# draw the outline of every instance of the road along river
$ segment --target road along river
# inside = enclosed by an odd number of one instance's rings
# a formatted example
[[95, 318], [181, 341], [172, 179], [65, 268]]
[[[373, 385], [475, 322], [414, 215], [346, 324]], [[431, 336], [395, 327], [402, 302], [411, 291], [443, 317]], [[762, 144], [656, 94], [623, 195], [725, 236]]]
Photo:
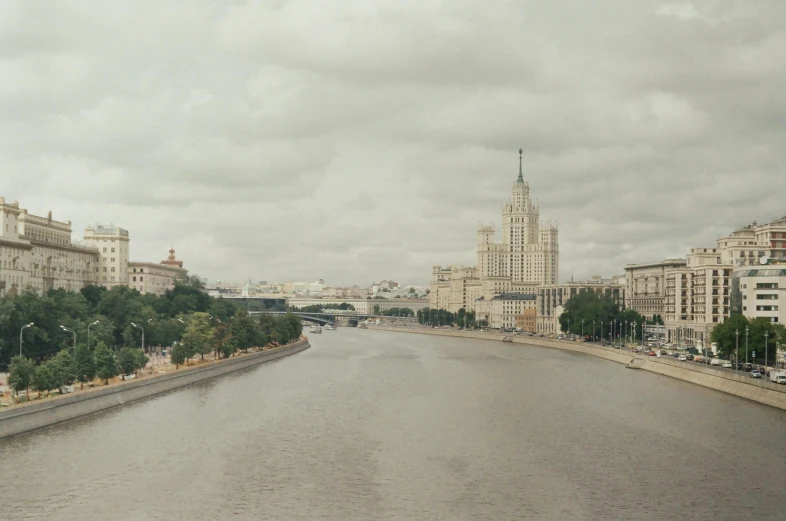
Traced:
[[639, 520], [786, 520], [786, 412], [704, 388], [577, 353], [499, 342], [343, 328], [310, 337], [311, 349], [283, 359], [24, 436], [0, 441], [0, 519], [197, 520], [250, 519], [432, 520], [436, 519]]

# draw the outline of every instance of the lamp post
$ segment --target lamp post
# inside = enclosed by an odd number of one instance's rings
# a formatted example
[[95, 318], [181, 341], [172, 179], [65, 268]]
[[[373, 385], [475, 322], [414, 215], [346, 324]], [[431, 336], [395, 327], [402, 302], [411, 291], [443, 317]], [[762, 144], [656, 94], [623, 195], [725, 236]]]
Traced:
[[600, 323], [600, 332], [601, 346], [605, 345], [604, 344], [603, 327], [603, 320], [601, 320]]
[[88, 325], [87, 332], [87, 347], [89, 351], [90, 345], [90, 327], [99, 323], [99, 321], [97, 320]]
[[593, 322], [593, 337], [592, 335], [593, 345], [596, 341], [595, 330], [596, 325], [596, 321], [594, 319]]
[[584, 340], [584, 319], [582, 319], [581, 322], [581, 332], [582, 330], [581, 339], [582, 343]]
[[139, 325], [132, 322], [131, 321], [131, 325], [136, 328], [140, 329], [142, 332], [142, 342], [141, 340], [142, 349], [144, 352], [145, 344], [144, 338], [145, 336], [145, 332], [143, 327]]
[[33, 326], [35, 324], [32, 322], [30, 323], [22, 326], [20, 330], [19, 344], [20, 348], [20, 356], [22, 356], [22, 344], [23, 342], [22, 333], [25, 329]]
[[735, 332], [736, 339], [735, 348], [735, 373], [737, 373], [739, 369], [739, 329], [736, 329]]
[[766, 330], [764, 335], [765, 339], [765, 361], [764, 365], [765, 377], [767, 376], [768, 353], [768, 338], [769, 334]]
[[66, 326], [61, 325], [60, 328], [65, 331], [68, 332], [72, 333], [74, 337], [74, 343], [73, 347], [74, 349], [74, 353], [75, 355], [76, 341], [76, 333], [73, 329], [65, 327]]
[[746, 359], [746, 365], [748, 362], [748, 340], [749, 328], [747, 325], [745, 329], [746, 341], [746, 347], [745, 351]]

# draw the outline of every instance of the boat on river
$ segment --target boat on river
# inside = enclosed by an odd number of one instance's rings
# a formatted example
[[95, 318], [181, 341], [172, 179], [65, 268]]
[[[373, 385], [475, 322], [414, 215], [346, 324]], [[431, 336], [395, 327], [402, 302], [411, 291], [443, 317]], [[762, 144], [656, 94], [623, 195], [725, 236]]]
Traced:
[[314, 334], [321, 334], [322, 332], [322, 328], [319, 326], [312, 326], [309, 331]]
[[326, 330], [337, 330], [337, 328], [335, 325], [331, 324], [326, 324], [324, 328]]

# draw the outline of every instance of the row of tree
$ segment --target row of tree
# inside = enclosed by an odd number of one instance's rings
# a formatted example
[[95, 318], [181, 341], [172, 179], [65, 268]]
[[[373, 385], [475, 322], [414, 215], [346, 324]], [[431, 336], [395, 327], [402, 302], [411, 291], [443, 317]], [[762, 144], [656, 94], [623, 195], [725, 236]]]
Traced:
[[714, 328], [710, 336], [712, 342], [717, 343], [718, 351], [724, 358], [733, 359], [739, 354], [739, 359], [743, 361], [747, 360], [754, 361], [752, 353], [756, 352], [756, 361], [763, 362], [767, 365], [774, 365], [777, 355], [777, 346], [786, 347], [786, 325], [772, 322], [765, 318], [749, 319], [742, 315], [733, 315]]
[[[32, 359], [18, 355], [12, 358], [9, 368], [9, 385], [16, 391], [32, 389], [43, 392], [60, 389], [75, 382], [88, 383], [97, 377], [103, 379], [105, 384], [114, 376], [131, 374], [145, 367], [149, 359], [141, 349], [124, 347], [115, 352], [111, 351], [102, 341], [98, 341], [92, 349], [85, 344], [77, 344], [72, 355], [69, 348], [65, 348], [52, 357], [38, 364]], [[225, 322], [214, 323], [210, 315], [201, 311], [188, 315], [184, 333], [180, 341], [175, 341], [171, 351], [171, 360], [177, 367], [195, 356], [215, 352], [217, 358], [232, 356], [238, 350], [247, 351], [250, 347], [267, 345], [268, 343], [285, 344], [300, 337], [302, 333], [302, 324], [294, 314], [273, 316], [269, 315], [250, 316], [242, 310]]]
[[380, 314], [383, 316], [412, 317], [415, 314], [413, 310], [409, 308], [404, 307], [400, 308], [399, 307], [395, 307], [379, 312], [379, 305], [374, 306], [375, 314]]
[[48, 394], [53, 390], [60, 390], [77, 382], [83, 385], [92, 381], [97, 377], [103, 379], [106, 384], [109, 379], [120, 374], [124, 377], [144, 368], [149, 359], [142, 350], [126, 347], [113, 354], [103, 342], [99, 342], [94, 349], [88, 349], [86, 345], [78, 345], [73, 356], [66, 350], [60, 351], [53, 357], [37, 365], [34, 360], [18, 355], [13, 357], [9, 366], [9, 385], [17, 393], [22, 390], [28, 391], [31, 389]]
[[[149, 294], [143, 295], [133, 288], [118, 286], [108, 290], [102, 287], [88, 286], [77, 292], [54, 290], [41, 297], [30, 289], [18, 295], [0, 298], [0, 371], [7, 366], [12, 355], [19, 353], [21, 347], [23, 356], [38, 360], [48, 359], [66, 346], [73, 348], [74, 340], [72, 333], [65, 331], [61, 325], [77, 332], [77, 343], [87, 343], [89, 325], [91, 347], [99, 341], [110, 347], [127, 345], [141, 348], [143, 330], [146, 345], [170, 345], [182, 336], [185, 328], [184, 317], [195, 312], [204, 312], [222, 322], [229, 319], [241, 310], [230, 299], [213, 299], [201, 290], [198, 278], [178, 282], [173, 289], [160, 296]], [[20, 331], [23, 326], [33, 323], [22, 332], [22, 344], [20, 347]]]
[[608, 295], [602, 295], [593, 291], [582, 291], [570, 298], [564, 306], [564, 310], [558, 319], [562, 333], [563, 332], [590, 337], [594, 335], [596, 339], [605, 338], [609, 339], [620, 336], [640, 339], [643, 332], [643, 325], [653, 325], [657, 323], [657, 319], [649, 320], [633, 310], [621, 308], [617, 302]]
[[466, 328], [477, 327], [487, 327], [488, 323], [484, 320], [476, 321], [476, 315], [474, 311], [468, 312], [463, 308], [459, 309], [457, 313], [452, 313], [443, 309], [424, 308], [417, 311], [416, 315], [419, 323], [427, 325], [455, 325]]

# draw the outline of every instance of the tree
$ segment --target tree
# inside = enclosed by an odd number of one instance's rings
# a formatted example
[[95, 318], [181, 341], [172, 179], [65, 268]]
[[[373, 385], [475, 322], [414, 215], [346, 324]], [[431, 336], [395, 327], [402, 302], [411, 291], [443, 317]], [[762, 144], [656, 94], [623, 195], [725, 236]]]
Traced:
[[8, 381], [9, 385], [15, 392], [17, 396], [20, 390], [27, 390], [31, 387], [36, 369], [34, 362], [31, 360], [22, 356], [16, 356], [11, 359], [9, 367], [9, 372]]
[[137, 366], [137, 359], [134, 353], [135, 349], [128, 347], [123, 347], [117, 354], [116, 360], [119, 371], [122, 377], [124, 381], [126, 376], [135, 373]]
[[55, 386], [54, 388], [61, 388], [72, 384], [76, 379], [74, 368], [74, 360], [71, 354], [67, 350], [62, 350], [51, 360], [52, 366], [51, 365]]
[[207, 313], [201, 312], [195, 312], [189, 319], [183, 339], [183, 343], [185, 347], [186, 353], [199, 354], [204, 360], [204, 354], [209, 353], [212, 349], [213, 329], [211, 325], [211, 318]]
[[144, 352], [142, 349], [138, 349], [133, 350], [135, 361], [135, 371], [141, 370], [145, 368], [150, 359]]
[[213, 328], [213, 337], [212, 341], [213, 345], [213, 348], [216, 353], [216, 358], [220, 359], [222, 353], [224, 352], [223, 347], [229, 339], [229, 331], [227, 326], [225, 323], [221, 323]]
[[48, 360], [35, 368], [32, 380], [32, 386], [39, 394], [45, 392], [49, 394], [51, 390], [58, 387], [57, 377], [56, 372], [57, 370], [52, 361]]
[[176, 342], [173, 346], [171, 350], [170, 355], [171, 362], [175, 364], [177, 369], [180, 365], [184, 364], [187, 359], [185, 347], [182, 342]]
[[[232, 353], [236, 350], [242, 350], [246, 351], [254, 342], [256, 333], [259, 326], [252, 317], [246, 313], [241, 311], [229, 322], [229, 342], [232, 346]], [[275, 318], [268, 315], [264, 315], [259, 317], [266, 322]]]
[[376, 303], [373, 307], [373, 312], [375, 315], [379, 315], [380, 313], [380, 306], [377, 304]]
[[74, 358], [74, 372], [75, 380], [80, 382], [82, 388], [84, 387], [84, 383], [92, 381], [96, 375], [96, 370], [95, 359], [91, 350], [87, 349], [86, 345], [78, 344], [76, 348], [76, 354]]
[[[719, 353], [725, 357], [735, 357], [738, 351], [740, 360], [752, 359], [752, 353], [756, 352], [762, 358], [767, 354], [766, 364], [774, 364], [776, 357], [776, 346], [779, 330], [767, 318], [759, 318], [751, 320], [742, 315], [733, 315], [714, 328], [710, 337], [711, 341], [717, 343]], [[745, 332], [748, 328], [747, 343]], [[765, 334], [767, 334], [766, 341], [766, 350], [765, 347]], [[739, 348], [737, 348], [737, 341], [739, 337]]]
[[108, 384], [108, 379], [115, 377], [118, 373], [116, 362], [112, 352], [109, 350], [103, 342], [99, 342], [96, 346], [94, 352], [96, 368], [96, 374], [99, 378], [104, 379], [104, 385]]
[[482, 328], [487, 327], [488, 327], [488, 323], [487, 320], [483, 319], [482, 319], [478, 321], [477, 322], [477, 326]]

